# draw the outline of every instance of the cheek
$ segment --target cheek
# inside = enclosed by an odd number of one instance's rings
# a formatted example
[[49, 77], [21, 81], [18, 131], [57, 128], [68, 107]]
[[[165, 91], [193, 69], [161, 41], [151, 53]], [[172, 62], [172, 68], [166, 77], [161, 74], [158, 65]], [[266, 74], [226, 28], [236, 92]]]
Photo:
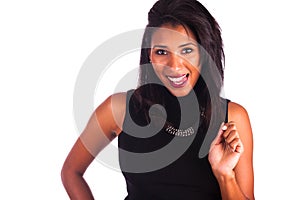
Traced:
[[196, 73], [200, 73], [200, 67], [201, 69], [200, 64], [200, 63], [199, 59], [194, 57], [195, 58], [193, 58], [186, 60], [185, 65], [191, 72]]
[[163, 70], [163, 66], [158, 64], [153, 64], [152, 62], [153, 69], [155, 73], [158, 77], [161, 76], [162, 76]]
[[195, 55], [191, 55], [188, 59], [187, 57], [187, 60], [190, 64], [191, 65], [197, 68], [199, 68], [200, 62], [200, 56], [197, 54], [193, 54]]
[[157, 56], [155, 55], [151, 57], [152, 64], [157, 65], [154, 67], [158, 68], [162, 68], [162, 66], [166, 66], [168, 63], [168, 57], [166, 56]]
[[200, 63], [200, 56], [195, 56], [191, 57], [190, 59], [188, 59], [189, 61], [189, 65], [192, 71], [195, 72], [200, 73], [201, 68]]

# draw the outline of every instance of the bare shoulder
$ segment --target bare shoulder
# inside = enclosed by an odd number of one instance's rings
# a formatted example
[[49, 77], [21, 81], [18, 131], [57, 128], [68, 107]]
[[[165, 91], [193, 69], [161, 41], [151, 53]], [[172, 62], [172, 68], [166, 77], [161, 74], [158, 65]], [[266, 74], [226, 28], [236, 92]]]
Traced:
[[233, 102], [229, 102], [228, 105], [228, 117], [229, 121], [234, 121], [241, 122], [245, 120], [248, 121], [249, 119], [248, 113], [246, 109], [241, 105], [237, 103]]
[[231, 121], [235, 122], [237, 128], [242, 139], [244, 138], [245, 141], [249, 141], [250, 138], [252, 138], [252, 130], [248, 113], [246, 109], [241, 105], [237, 103], [233, 102], [229, 102], [228, 105], [228, 120]]
[[126, 108], [126, 94], [128, 93], [124, 92], [119, 92], [121, 93], [116, 93], [111, 95], [110, 97], [109, 95], [109, 98], [112, 104], [112, 106], [116, 106], [120, 108], [122, 107]]
[[120, 112], [125, 111], [126, 105], [126, 92], [121, 92], [123, 93], [117, 93], [113, 94], [108, 97], [107, 98], [104, 102], [99, 105], [96, 110], [97, 113], [102, 112], [108, 111], [109, 112], [115, 112], [119, 111]]
[[238, 163], [234, 170], [235, 172], [237, 181], [244, 194], [254, 200], [254, 183], [253, 160], [253, 136], [250, 121], [247, 110], [239, 104], [234, 102], [228, 102], [228, 120], [234, 122], [236, 126], [240, 139], [242, 142], [244, 149], [243, 153], [240, 158]]
[[245, 144], [248, 143], [252, 146], [252, 130], [251, 126], [250, 121], [247, 110], [241, 105], [237, 103], [233, 102], [229, 102], [228, 105], [228, 120], [231, 121], [235, 122], [237, 129], [239, 132], [241, 138]]
[[121, 132], [124, 119], [126, 111], [126, 92], [122, 92], [120, 93], [116, 93], [111, 95], [102, 103], [98, 106], [95, 112], [97, 116], [98, 123], [103, 127], [107, 127], [110, 131], [117, 135]]

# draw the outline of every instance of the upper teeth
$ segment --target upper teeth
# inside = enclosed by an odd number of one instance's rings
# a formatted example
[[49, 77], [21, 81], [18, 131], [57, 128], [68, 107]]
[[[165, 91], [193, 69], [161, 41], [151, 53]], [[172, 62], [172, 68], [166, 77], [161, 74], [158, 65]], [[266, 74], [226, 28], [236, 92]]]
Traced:
[[176, 78], [168, 76], [167, 77], [170, 81], [175, 82], [181, 82], [186, 76], [186, 74], [185, 74], [180, 77], [176, 77]]

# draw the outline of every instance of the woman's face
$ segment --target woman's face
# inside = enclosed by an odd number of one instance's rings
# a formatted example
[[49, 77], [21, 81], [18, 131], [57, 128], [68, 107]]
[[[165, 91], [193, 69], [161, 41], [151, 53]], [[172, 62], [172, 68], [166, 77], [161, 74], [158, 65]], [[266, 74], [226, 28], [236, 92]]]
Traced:
[[178, 97], [187, 95], [192, 89], [195, 85], [199, 77], [200, 73], [200, 56], [198, 44], [195, 36], [191, 30], [185, 28], [181, 25], [174, 26], [170, 25], [163, 25], [154, 32], [152, 37], [150, 54], [150, 58], [155, 72], [158, 77], [166, 87], [173, 95]]

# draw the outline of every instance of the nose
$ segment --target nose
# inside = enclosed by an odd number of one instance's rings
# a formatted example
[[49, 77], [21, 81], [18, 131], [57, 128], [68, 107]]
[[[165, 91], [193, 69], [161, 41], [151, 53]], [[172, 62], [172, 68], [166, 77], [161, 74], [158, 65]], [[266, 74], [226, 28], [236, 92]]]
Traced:
[[183, 58], [178, 55], [175, 53], [171, 53], [169, 57], [169, 59], [168, 66], [172, 68], [173, 70], [177, 70], [181, 69], [181, 68], [183, 64]]

